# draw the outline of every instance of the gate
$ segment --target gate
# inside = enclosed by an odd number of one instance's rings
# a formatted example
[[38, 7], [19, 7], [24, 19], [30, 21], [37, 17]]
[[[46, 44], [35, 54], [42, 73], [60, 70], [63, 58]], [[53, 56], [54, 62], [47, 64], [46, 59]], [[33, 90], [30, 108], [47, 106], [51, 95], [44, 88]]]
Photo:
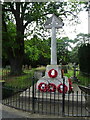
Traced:
[[[90, 103], [90, 101], [88, 105], [87, 97], [88, 98], [90, 98], [90, 95], [84, 93], [78, 90], [71, 93], [62, 94], [58, 92], [41, 92], [36, 89], [36, 83], [33, 78], [32, 84], [33, 85], [25, 90], [18, 90], [17, 88], [16, 92], [12, 93], [11, 96], [2, 100], [2, 103], [8, 106], [13, 107], [17, 109], [19, 109], [30, 112], [34, 113], [45, 114], [51, 114], [61, 116], [76, 116], [89, 117], [90, 115], [89, 107]], [[12, 89], [2, 88], [5, 89], [6, 89], [10, 91], [9, 93], [11, 93]], [[63, 88], [64, 90], [64, 87]]]

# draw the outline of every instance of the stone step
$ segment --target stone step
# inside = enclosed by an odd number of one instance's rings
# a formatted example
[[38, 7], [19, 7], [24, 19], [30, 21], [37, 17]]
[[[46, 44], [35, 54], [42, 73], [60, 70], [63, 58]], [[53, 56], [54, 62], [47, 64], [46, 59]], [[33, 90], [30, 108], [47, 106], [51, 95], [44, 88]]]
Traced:
[[[54, 92], [49, 93], [51, 92], [41, 92], [36, 89], [34, 91], [34, 97], [37, 99], [45, 99], [58, 100], [62, 101], [63, 97], [63, 94], [62, 93], [58, 93], [58, 91]], [[78, 101], [79, 102], [83, 101], [81, 102], [85, 102], [85, 94], [83, 94], [85, 93], [81, 94], [81, 90], [79, 88], [75, 83], [73, 86], [74, 93], [69, 93], [71, 94], [67, 93], [65, 95], [65, 101], [69, 101], [67, 100], [76, 102]], [[23, 97], [30, 98], [28, 97], [32, 98], [33, 93], [32, 89], [32, 85], [30, 88], [20, 94], [20, 97]], [[78, 90], [78, 95], [77, 93]]]

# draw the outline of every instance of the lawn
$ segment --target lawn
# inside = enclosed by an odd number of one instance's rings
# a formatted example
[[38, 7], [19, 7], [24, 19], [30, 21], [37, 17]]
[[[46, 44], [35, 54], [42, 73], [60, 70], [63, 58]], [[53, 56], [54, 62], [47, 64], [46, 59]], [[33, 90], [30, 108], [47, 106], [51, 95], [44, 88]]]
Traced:
[[[5, 82], [4, 86], [9, 88], [13, 88], [24, 89], [30, 87], [32, 85], [32, 81], [34, 74], [35, 71], [43, 71], [41, 72], [45, 71], [45, 67], [42, 66], [37, 68], [33, 68], [30, 70], [24, 70], [23, 73], [25, 73], [19, 76], [11, 76], [9, 75], [10, 71], [11, 70], [5, 69], [4, 69], [1, 71], [0, 72], [3, 72], [1, 73], [2, 75], [2, 80], [6, 81]], [[35, 77], [34, 80], [35, 84], [37, 80]]]
[[2, 69], [0, 69], [0, 77], [2, 74]]
[[32, 78], [34, 74], [34, 70], [33, 69], [31, 70], [24, 70], [24, 74], [23, 74], [19, 76], [11, 76], [7, 74], [11, 71], [9, 71], [4, 69], [3, 74], [3, 75], [2, 79], [6, 81], [5, 82], [4, 86], [11, 88], [14, 88], [23, 89], [31, 86], [32, 82]]
[[64, 73], [64, 76], [67, 76], [69, 79], [72, 75], [73, 77], [73, 70], [68, 70], [68, 73]]
[[[34, 74], [35, 71], [45, 71], [45, 67], [41, 66], [43, 67], [34, 68], [30, 70], [24, 70], [24, 74], [19, 76], [8, 76], [8, 74], [10, 71], [11, 70], [3, 69], [3, 74], [1, 72], [0, 70], [0, 75], [1, 73], [3, 76], [1, 81], [5, 80], [5, 84], [4, 85], [10, 88], [16, 88], [23, 89], [31, 86], [32, 85], [32, 81]], [[78, 73], [80, 72], [76, 72], [76, 74], [77, 78], [81, 81], [80, 82], [79, 84], [87, 86], [89, 83], [90, 85], [90, 77], [84, 76], [81, 74]], [[74, 69], [70, 69], [69, 71], [68, 69], [68, 73], [64, 73], [64, 76], [67, 76], [69, 78], [73, 76], [74, 75], [73, 70]], [[38, 80], [34, 80], [35, 82]]]
[[80, 81], [79, 85], [80, 84], [81, 85], [88, 86], [90, 83], [90, 75], [88, 76], [86, 76], [80, 73], [80, 74], [77, 75], [77, 77]]
[[[76, 73], [76, 77], [77, 77], [79, 81], [80, 79], [80, 83], [76, 83], [81, 85], [88, 86], [90, 83], [90, 75], [88, 76], [81, 74], [78, 70]], [[73, 76], [74, 76], [74, 74], [73, 70], [68, 70], [68, 73], [65, 73], [63, 74], [69, 78]], [[72, 80], [72, 82], [73, 82], [73, 81]]]

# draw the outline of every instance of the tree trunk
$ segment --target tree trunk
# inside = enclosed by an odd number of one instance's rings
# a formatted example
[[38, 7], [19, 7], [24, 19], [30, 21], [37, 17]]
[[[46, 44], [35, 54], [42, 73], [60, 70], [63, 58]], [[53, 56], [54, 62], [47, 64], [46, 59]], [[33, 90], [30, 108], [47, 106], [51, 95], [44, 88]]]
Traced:
[[22, 72], [22, 65], [24, 53], [24, 29], [25, 31], [23, 24], [23, 20], [20, 16], [20, 4], [18, 3], [16, 3], [16, 11], [15, 15], [16, 23], [16, 46], [18, 47], [14, 48], [13, 56], [10, 60], [11, 68], [11, 74], [18, 75], [20, 75]]
[[[23, 23], [23, 17], [20, 12], [20, 7], [21, 3], [17, 2], [14, 4], [16, 4], [16, 8], [15, 10], [11, 3], [10, 2], [10, 6], [11, 10], [15, 17], [16, 23], [16, 35], [14, 40], [14, 44], [11, 46], [6, 46], [7, 50], [6, 53], [7, 51], [7, 55], [10, 62], [11, 70], [11, 74], [16, 75], [20, 75], [22, 72], [22, 65], [24, 53], [24, 31], [25, 29]], [[7, 31], [7, 26], [5, 22], [4, 23], [5, 31], [7, 34], [8, 29]], [[11, 39], [10, 40], [8, 36], [6, 39], [5, 37], [5, 41], [7, 42], [12, 40]]]
[[[14, 52], [12, 48], [12, 54], [11, 54], [9, 59], [11, 67], [11, 74], [16, 75], [20, 75], [22, 72], [22, 67], [24, 52], [24, 41], [23, 37], [22, 39], [18, 36], [16, 39], [16, 45], [17, 43], [18, 47], [14, 48]], [[10, 52], [9, 53], [10, 55]]]
[[10, 74], [13, 75], [21, 75], [22, 73], [22, 67], [23, 57], [19, 57], [22, 55], [18, 56], [14, 59], [10, 59], [11, 72]]
[[21, 26], [17, 27], [17, 34], [15, 44], [16, 45], [11, 48], [10, 49], [8, 52], [9, 59], [11, 67], [11, 75], [20, 75], [22, 72], [22, 65], [24, 53], [24, 36], [23, 38], [24, 34], [24, 31], [21, 24], [19, 25]]
[[11, 66], [11, 75], [21, 75], [22, 71], [22, 64], [19, 63], [18, 60], [14, 60], [14, 59], [10, 62]]

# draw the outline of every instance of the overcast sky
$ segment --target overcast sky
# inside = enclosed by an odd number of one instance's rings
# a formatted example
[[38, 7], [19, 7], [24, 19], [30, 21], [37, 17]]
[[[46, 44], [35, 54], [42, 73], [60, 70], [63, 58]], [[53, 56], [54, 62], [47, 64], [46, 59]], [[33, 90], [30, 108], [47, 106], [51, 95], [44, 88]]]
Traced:
[[[74, 39], [78, 33], [79, 34], [79, 33], [85, 33], [85, 34], [88, 34], [88, 12], [85, 11], [80, 12], [80, 14], [79, 14], [80, 24], [78, 24], [76, 26], [69, 26], [69, 25], [68, 26], [65, 26], [63, 28], [67, 36], [68, 36], [69, 38]], [[76, 30], [75, 29], [76, 29]], [[75, 30], [75, 31], [74, 31]]]

